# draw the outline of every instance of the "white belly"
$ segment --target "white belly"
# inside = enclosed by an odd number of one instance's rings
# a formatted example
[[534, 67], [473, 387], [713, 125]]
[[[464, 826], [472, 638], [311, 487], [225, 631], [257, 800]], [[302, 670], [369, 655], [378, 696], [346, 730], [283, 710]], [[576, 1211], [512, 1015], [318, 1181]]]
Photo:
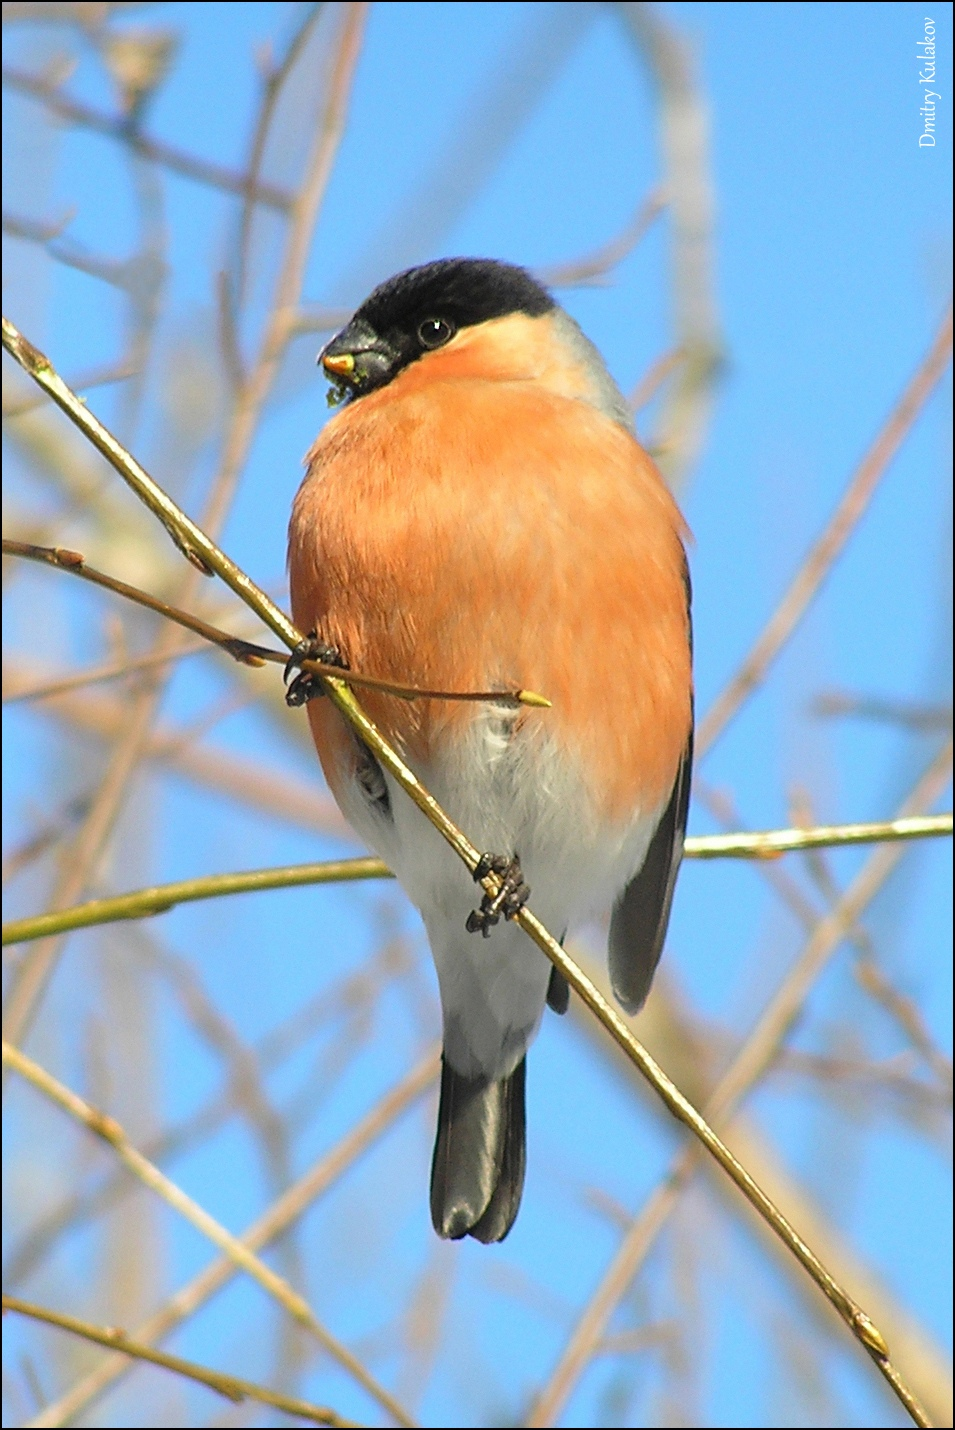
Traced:
[[[518, 856], [531, 893], [528, 905], [558, 940], [569, 926], [610, 904], [641, 866], [663, 807], [635, 811], [626, 823], [614, 826], [598, 818], [579, 774], [544, 735], [510, 734], [511, 713], [488, 709], [476, 718], [468, 737], [449, 757], [415, 771], [461, 830], [481, 852]], [[513, 1070], [533, 1037], [545, 1004], [551, 963], [516, 924], [501, 921], [486, 939], [465, 929], [468, 913], [479, 905], [482, 893], [457, 855], [387, 774], [392, 818], [380, 814], [355, 782], [349, 785], [344, 812], [367, 843], [388, 863], [424, 919], [439, 979], [444, 1017], [445, 1055], [461, 1075], [500, 1078]]]

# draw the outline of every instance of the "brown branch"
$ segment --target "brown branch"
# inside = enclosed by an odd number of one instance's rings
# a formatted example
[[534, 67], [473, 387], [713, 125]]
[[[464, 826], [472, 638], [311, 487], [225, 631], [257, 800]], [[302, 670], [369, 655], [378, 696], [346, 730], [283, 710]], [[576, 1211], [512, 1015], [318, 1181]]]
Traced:
[[584, 286], [599, 281], [637, 246], [647, 231], [667, 206], [668, 199], [665, 187], [661, 185], [654, 188], [641, 201], [632, 217], [620, 234], [588, 255], [569, 262], [537, 270], [536, 277], [546, 286], [555, 288]]
[[[221, 461], [204, 514], [204, 527], [192, 523], [114, 436], [72, 394], [46, 359], [4, 318], [3, 344], [35, 381], [57, 401], [166, 528], [175, 544], [198, 570], [210, 575], [214, 569], [285, 639], [294, 628], [285, 615], [215, 545], [204, 528], [216, 535], [228, 512], [238, 477], [293, 326], [312, 232], [343, 129], [345, 108], [360, 48], [367, 5], [351, 3], [345, 7], [341, 41], [325, 111], [302, 186], [291, 205], [287, 243], [259, 357], [248, 383], [238, 393]], [[163, 686], [157, 671], [139, 692], [99, 788], [50, 899], [54, 908], [76, 902], [111, 836], [157, 712]], [[62, 949], [60, 939], [40, 940], [15, 969], [4, 1013], [4, 1034], [13, 1043], [21, 1040], [31, 1023]], [[175, 651], [180, 635], [170, 627], [159, 636], [157, 651]], [[201, 553], [204, 549], [214, 554], [211, 567]], [[183, 594], [187, 604], [192, 590], [186, 583]]]
[[108, 1326], [99, 1326], [4, 1294], [2, 1298], [3, 1312], [13, 1312], [71, 1333], [95, 1344], [118, 1351], [131, 1358], [151, 1363], [202, 1384], [235, 1403], [251, 1400], [277, 1408], [288, 1414], [323, 1425], [343, 1428], [356, 1426], [357, 1422], [345, 1419], [329, 1408], [316, 1406], [293, 1397], [286, 1396], [254, 1383], [151, 1348], [131, 1339], [119, 1328]]
[[344, 7], [341, 34], [324, 109], [306, 166], [305, 179], [289, 210], [289, 230], [270, 312], [253, 370], [237, 391], [235, 407], [224, 442], [217, 483], [217, 494], [202, 525], [215, 531], [251, 445], [261, 412], [273, 385], [283, 353], [294, 332], [311, 239], [343, 133], [347, 107], [362, 42], [368, 6], [351, 0]]
[[678, 369], [685, 359], [682, 349], [676, 348], [664, 354], [654, 362], [639, 381], [629, 396], [628, 405], [635, 416], [652, 401], [663, 384]]
[[894, 724], [921, 732], [951, 732], [953, 722], [952, 705], [922, 703], [858, 695], [837, 691], [829, 691], [820, 695], [811, 706], [812, 713], [821, 718], [849, 717], [881, 723]]
[[[121, 363], [99, 366], [79, 375], [71, 385], [74, 391], [81, 392], [127, 380], [137, 375], [135, 367], [129, 361]], [[2, 413], [3, 419], [13, 419], [24, 415], [44, 405], [47, 399], [44, 393], [30, 395], [11, 396], [3, 401]]]
[[43, 104], [49, 111], [67, 122], [114, 139], [142, 157], [194, 181], [240, 196], [250, 195], [255, 202], [286, 212], [293, 206], [293, 196], [285, 190], [265, 182], [251, 183], [247, 177], [214, 162], [200, 158], [130, 128], [127, 117], [109, 114], [66, 95], [42, 76], [5, 65], [2, 71], [3, 83]]
[[[435, 1048], [367, 1114], [365, 1118], [244, 1232], [239, 1240], [251, 1251], [258, 1252], [277, 1238], [335, 1183], [386, 1130], [436, 1082], [439, 1066], [439, 1054]], [[137, 1342], [159, 1341], [192, 1315], [236, 1275], [237, 1267], [228, 1258], [222, 1257], [211, 1263], [132, 1333]], [[129, 1362], [111, 1355], [32, 1421], [35, 1427], [61, 1426], [78, 1417], [89, 1404], [129, 1370]]]
[[927, 354], [854, 476], [824, 532], [818, 539], [743, 664], [697, 727], [697, 757], [704, 755], [727, 726], [749, 695], [763, 682], [770, 667], [822, 585], [866, 509], [879, 482], [947, 367], [952, 344], [952, 310], [950, 305]]
[[[2, 553], [50, 565], [95, 584], [159, 614], [223, 650], [241, 664], [260, 667], [267, 663], [287, 665], [288, 654], [251, 643], [213, 626], [196, 616], [87, 565], [82, 553], [62, 548], [50, 548], [3, 538]], [[410, 701], [424, 698], [442, 700], [532, 706], [538, 708], [549, 708], [550, 702], [534, 692], [497, 690], [472, 692], [451, 692], [408, 685], [348, 670], [349, 684], [370, 688]], [[304, 658], [298, 665], [305, 673], [340, 676], [341, 666]], [[181, 650], [174, 656], [149, 657], [150, 664], [161, 664], [182, 654]], [[24, 699], [21, 692], [16, 698]]]
[[[342, 978], [330, 988], [326, 988], [257, 1041], [250, 1053], [265, 1074], [279, 1067], [333, 1022], [346, 1020], [346, 1033], [351, 1031], [348, 1020], [363, 1017], [392, 981], [407, 975], [408, 967], [391, 946], [386, 948], [358, 971]], [[59, 1237], [106, 1212], [120, 1197], [131, 1192], [132, 1183], [124, 1168], [116, 1166], [93, 1186], [80, 1191], [75, 1190], [37, 1219], [10, 1253], [4, 1267], [4, 1277], [12, 1287], [29, 1278]], [[162, 1164], [187, 1153], [217, 1133], [238, 1110], [236, 1079], [233, 1073], [225, 1087], [216, 1092], [204, 1106], [143, 1144], [143, 1150], [151, 1161]], [[318, 1101], [310, 1094], [309, 1111], [314, 1111]], [[326, 1076], [322, 1091], [329, 1090]], [[286, 1121], [293, 1121], [286, 1110]]]
[[[767, 1069], [817, 977], [902, 857], [903, 845], [890, 845], [876, 849], [834, 909], [820, 921], [767, 1008], [705, 1104], [707, 1115], [724, 1127], [740, 1102]], [[556, 1419], [605, 1332], [609, 1320], [699, 1164], [699, 1148], [685, 1147], [633, 1223], [573, 1330], [556, 1367], [535, 1400], [527, 1426], [546, 1426]], [[950, 742], [927, 768], [898, 813], [901, 818], [931, 806], [945, 787], [951, 771], [952, 747]], [[871, 1357], [918, 1425], [931, 1424], [918, 1403], [901, 1394], [895, 1376], [886, 1376], [884, 1358]]]
[[394, 1399], [370, 1374], [360, 1361], [319, 1322], [305, 1299], [251, 1251], [247, 1244], [232, 1234], [137, 1150], [116, 1120], [93, 1107], [18, 1049], [3, 1041], [3, 1061], [40, 1091], [112, 1148], [119, 1160], [141, 1181], [211, 1241], [265, 1290], [301, 1325], [307, 1329], [333, 1358], [391, 1415], [402, 1425], [414, 1424]]
[[6, 211], [2, 218], [3, 231], [10, 236], [42, 246], [51, 258], [67, 267], [77, 270], [127, 292], [132, 292], [140, 282], [143, 269], [141, 257], [137, 256], [126, 260], [106, 258], [89, 252], [82, 244], [59, 238], [64, 225], [47, 225]]
[[[914, 1003], [896, 992], [878, 969], [871, 937], [860, 923], [847, 930], [847, 937], [855, 949], [854, 973], [858, 981], [881, 1005], [930, 1066], [946, 1089], [952, 1088], [952, 1063], [935, 1045]], [[807, 931], [812, 931], [821, 916], [791, 876], [773, 862], [757, 861], [758, 872]], [[711, 789], [701, 780], [694, 780], [694, 792], [728, 828], [738, 827], [741, 821], [732, 801], [725, 792]], [[830, 910], [839, 900], [840, 892], [825, 867], [824, 882], [818, 878], [819, 869], [813, 854], [808, 854], [809, 866]]]
[[284, 84], [295, 65], [323, 8], [322, 3], [312, 3], [306, 7], [305, 15], [292, 37], [280, 62], [270, 68], [264, 79], [263, 93], [258, 112], [248, 160], [245, 170], [250, 187], [246, 192], [240, 216], [237, 246], [235, 289], [235, 302], [240, 309], [245, 300], [248, 252], [253, 210], [251, 194], [258, 183], [267, 137]]
[[715, 384], [722, 365], [723, 345], [719, 327], [714, 276], [715, 208], [707, 106], [697, 80], [691, 48], [658, 6], [642, 3], [620, 3], [614, 7], [635, 43], [658, 91], [659, 134], [663, 169], [669, 201], [669, 225], [672, 243], [672, 298], [675, 326], [675, 345], [684, 354], [677, 380], [671, 385], [659, 419], [653, 450], [667, 478], [679, 486], [701, 449], [712, 410]]
[[70, 675], [37, 682], [32, 686], [23, 686], [8, 694], [5, 687], [2, 699], [3, 705], [38, 702], [94, 685], [132, 677], [143, 671], [165, 666], [191, 655], [209, 651], [209, 643], [203, 639], [184, 646], [174, 653], [154, 652], [143, 656], [79, 670]]
[[222, 649], [240, 663], [259, 666], [276, 657], [285, 662], [288, 656], [266, 650], [232, 635], [140, 589], [88, 566], [82, 554], [69, 549], [40, 546], [3, 538], [2, 555], [14, 556], [53, 566], [110, 591], [160, 615]]
[[[353, 841], [355, 837], [331, 799], [317, 786], [311, 787], [276, 770], [270, 770], [258, 761], [209, 746], [193, 748], [184, 727], [166, 725], [151, 732], [144, 745], [143, 758], [169, 768], [171, 772], [279, 820], [317, 833]], [[42, 713], [64, 723], [74, 735], [79, 730], [106, 741], [115, 740], [128, 725], [128, 705], [108, 695], [89, 692], [51, 696], [41, 707]], [[4, 667], [4, 680], [15, 694], [21, 683], [9, 665]]]

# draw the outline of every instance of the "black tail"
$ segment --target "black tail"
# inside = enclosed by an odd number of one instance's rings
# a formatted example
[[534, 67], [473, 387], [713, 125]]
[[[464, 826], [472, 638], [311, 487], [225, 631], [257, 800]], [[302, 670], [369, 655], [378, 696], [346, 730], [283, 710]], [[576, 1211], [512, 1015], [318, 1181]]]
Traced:
[[437, 1133], [431, 1175], [431, 1211], [434, 1228], [442, 1238], [458, 1239], [468, 1234], [485, 1243], [502, 1241], [511, 1228], [520, 1204], [525, 1168], [525, 1058], [508, 1077], [494, 1082], [461, 1077], [443, 1059]]

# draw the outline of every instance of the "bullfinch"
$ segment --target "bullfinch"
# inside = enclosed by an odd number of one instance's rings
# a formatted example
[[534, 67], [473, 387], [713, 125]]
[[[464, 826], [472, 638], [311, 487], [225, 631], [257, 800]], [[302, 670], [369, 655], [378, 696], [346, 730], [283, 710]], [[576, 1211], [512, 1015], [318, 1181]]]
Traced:
[[293, 616], [324, 656], [361, 672], [440, 691], [530, 690], [548, 697], [551, 708], [529, 708], [506, 700], [470, 704], [361, 691], [368, 715], [484, 856], [481, 868], [502, 874], [502, 895], [480, 905], [471, 874], [329, 702], [299, 690], [327, 781], [342, 811], [365, 842], [389, 865], [423, 918], [437, 971], [443, 1014], [443, 1052], [437, 1134], [431, 1174], [431, 1215], [439, 1236], [500, 1242], [512, 1227], [521, 1199], [525, 1165], [525, 1057], [547, 1004], [563, 1013], [570, 992], [564, 979], [511, 918], [525, 900], [558, 939], [575, 922], [610, 906], [609, 961], [614, 995], [632, 1013], [643, 1004], [662, 949], [686, 826], [693, 736], [690, 594], [681, 515], [661, 476], [635, 437], [630, 410], [595, 347], [535, 278], [522, 268], [491, 260], [447, 259], [411, 269], [378, 286], [319, 357], [341, 404], [310, 450], [290, 522], [289, 565]]

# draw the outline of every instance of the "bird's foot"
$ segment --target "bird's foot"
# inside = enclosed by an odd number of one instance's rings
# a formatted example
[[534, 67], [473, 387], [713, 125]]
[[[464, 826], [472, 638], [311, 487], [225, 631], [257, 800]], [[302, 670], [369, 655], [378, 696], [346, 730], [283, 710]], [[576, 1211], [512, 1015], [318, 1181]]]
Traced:
[[473, 873], [475, 882], [479, 882], [492, 872], [498, 875], [502, 883], [496, 895], [483, 894], [480, 910], [471, 911], [466, 922], [467, 931], [474, 933], [479, 932], [486, 938], [490, 936], [491, 928], [499, 922], [500, 918], [513, 919], [518, 915], [530, 896], [530, 888], [524, 881], [518, 855], [512, 857], [483, 853], [480, 858]]
[[285, 666], [284, 677], [286, 684], [285, 700], [288, 706], [297, 707], [323, 695], [325, 691], [320, 676], [299, 670], [302, 660], [312, 660], [346, 669], [348, 664], [337, 649], [320, 640], [314, 629], [293, 650]]

